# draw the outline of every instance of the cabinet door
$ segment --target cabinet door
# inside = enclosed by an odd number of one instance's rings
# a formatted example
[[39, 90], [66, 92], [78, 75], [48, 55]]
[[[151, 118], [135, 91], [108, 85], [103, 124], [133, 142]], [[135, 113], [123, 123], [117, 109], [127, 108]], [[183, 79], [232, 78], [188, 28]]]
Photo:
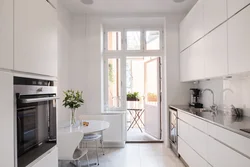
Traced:
[[180, 54], [180, 80], [183, 82], [192, 80], [191, 79], [191, 70], [189, 68], [191, 65], [190, 55], [190, 51], [189, 48], [187, 49]]
[[210, 137], [209, 136], [208, 143], [208, 162], [214, 167], [249, 167], [250, 165], [250, 160], [226, 146], [217, 141]]
[[180, 24], [180, 28], [179, 26], [180, 32], [180, 40], [179, 38], [180, 42], [180, 52], [181, 52], [189, 46], [189, 40], [190, 42], [189, 37], [189, 30], [188, 19], [186, 18], [185, 17], [181, 23]]
[[49, 153], [43, 158], [33, 166], [31, 167], [58, 167], [58, 150], [56, 147], [54, 150]]
[[56, 10], [45, 0], [15, 0], [15, 25], [14, 29], [15, 45], [14, 66], [15, 70], [19, 71], [39, 74], [51, 76], [57, 76], [57, 17]]
[[227, 0], [228, 6], [228, 18], [229, 18], [239, 11], [243, 8], [249, 4], [250, 4], [250, 0]]
[[1, 136], [0, 141], [1, 145], [0, 154], [1, 159], [0, 164], [1, 167], [14, 167], [14, 110], [13, 105], [14, 107], [14, 103], [13, 96], [14, 98], [13, 89], [13, 78], [12, 74], [3, 72], [0, 72], [0, 107], [1, 105], [0, 114], [1, 114], [0, 121], [0, 132]]
[[180, 138], [178, 138], [178, 151], [181, 156], [190, 167], [207, 167], [208, 165], [208, 163], [202, 158], [187, 144]]
[[225, 23], [213, 31], [204, 38], [205, 48], [205, 72], [206, 78], [210, 78], [223, 76], [228, 74], [228, 66], [227, 61], [228, 63], [228, 58], [227, 49], [228, 51], [227, 44], [227, 23]]
[[199, 0], [187, 16], [189, 24], [189, 30], [190, 38], [189, 45], [190, 45], [199, 39], [204, 36], [204, 26], [203, 9], [203, 1], [205, 0]]
[[229, 68], [229, 73], [232, 74], [250, 71], [250, 65], [249, 67], [250, 57], [250, 18], [249, 20], [250, 12], [250, 6], [249, 6], [236, 15], [228, 21], [228, 48]]
[[13, 69], [13, 0], [0, 0], [0, 68]]
[[204, 29], [205, 33], [207, 33], [222, 23], [227, 19], [227, 0], [204, 0]]
[[205, 63], [204, 46], [204, 41], [205, 40], [201, 39], [190, 47], [190, 51], [189, 62], [191, 63], [187, 65], [189, 65], [190, 75], [190, 80], [195, 80], [204, 79], [205, 77]]

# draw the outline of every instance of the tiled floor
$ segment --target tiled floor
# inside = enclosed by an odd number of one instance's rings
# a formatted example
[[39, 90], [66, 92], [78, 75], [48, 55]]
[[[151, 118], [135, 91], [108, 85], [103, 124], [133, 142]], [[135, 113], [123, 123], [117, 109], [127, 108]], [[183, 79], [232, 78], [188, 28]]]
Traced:
[[[113, 148], [105, 149], [105, 153], [106, 153], [104, 156], [100, 154], [100, 163], [99, 167], [184, 167], [184, 166], [180, 160], [175, 156], [169, 148], [167, 148], [162, 144], [127, 144], [125, 148]], [[95, 152], [91, 149], [89, 152], [89, 157], [91, 162], [96, 162]], [[69, 162], [63, 162], [61, 167], [70, 167], [72, 166], [67, 163]], [[86, 163], [85, 157], [83, 157], [82, 161], [85, 165]]]
[[153, 137], [152, 137], [146, 133], [145, 132], [144, 128], [142, 128], [143, 132], [142, 133], [138, 127], [134, 127], [136, 128], [131, 128], [127, 133], [127, 141], [157, 141], [157, 139], [156, 139]]

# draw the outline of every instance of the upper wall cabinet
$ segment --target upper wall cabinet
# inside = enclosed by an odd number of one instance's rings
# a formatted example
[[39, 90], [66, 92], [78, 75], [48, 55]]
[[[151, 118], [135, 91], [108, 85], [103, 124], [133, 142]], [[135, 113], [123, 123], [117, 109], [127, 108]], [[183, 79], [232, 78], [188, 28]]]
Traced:
[[205, 34], [209, 32], [219, 25], [225, 21], [226, 21], [227, 17], [227, 0], [204, 0], [204, 28]]
[[45, 0], [16, 0], [14, 4], [14, 8], [15, 10], [14, 14], [15, 19], [14, 36], [14, 48], [15, 52], [14, 57], [14, 69], [18, 71], [26, 72], [45, 75], [52, 76], [57, 76], [57, 14], [55, 9]]
[[227, 53], [227, 23], [225, 23], [213, 31], [205, 37], [204, 38], [204, 42], [205, 52], [204, 50], [205, 56], [205, 77], [208, 78], [223, 76], [228, 74]]
[[238, 73], [250, 71], [250, 64], [249, 66], [250, 58], [250, 18], [249, 20], [250, 12], [250, 6], [249, 6], [243, 10], [228, 21], [228, 48], [229, 70], [229, 74], [233, 74]]
[[229, 18], [239, 11], [240, 10], [249, 4], [250, 4], [250, 0], [227, 0], [228, 6], [228, 18]]
[[180, 41], [182, 41], [180, 44], [180, 50], [182, 51], [189, 46], [199, 39], [204, 36], [204, 32], [203, 15], [203, 0], [201, 0], [196, 3], [196, 4], [184, 19], [180, 25]]
[[11, 69], [13, 69], [13, 0], [0, 0], [0, 68]]

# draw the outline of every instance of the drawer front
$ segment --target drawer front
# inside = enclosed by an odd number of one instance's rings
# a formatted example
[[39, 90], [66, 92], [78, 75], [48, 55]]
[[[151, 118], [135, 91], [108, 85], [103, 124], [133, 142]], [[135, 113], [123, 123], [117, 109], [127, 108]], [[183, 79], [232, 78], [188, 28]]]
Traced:
[[178, 136], [180, 136], [185, 142], [189, 143], [189, 136], [190, 138], [189, 129], [189, 125], [182, 121], [183, 120], [178, 119]]
[[182, 120], [186, 122], [196, 128], [202, 131], [202, 132], [207, 133], [207, 122], [197, 118], [193, 116], [187, 114], [180, 110], [178, 110], [178, 117]]
[[207, 167], [208, 165], [208, 163], [202, 158], [189, 146], [180, 138], [178, 138], [178, 151], [181, 156], [190, 167]]
[[209, 136], [208, 145], [208, 160], [213, 167], [249, 167], [250, 165], [250, 160], [238, 153], [226, 146], [222, 144], [214, 139], [210, 137]]
[[238, 134], [225, 129], [215, 125], [209, 123], [208, 126], [208, 134], [218, 140], [227, 145], [228, 145], [236, 150], [237, 150], [242, 153], [250, 157], [250, 139], [247, 138]]

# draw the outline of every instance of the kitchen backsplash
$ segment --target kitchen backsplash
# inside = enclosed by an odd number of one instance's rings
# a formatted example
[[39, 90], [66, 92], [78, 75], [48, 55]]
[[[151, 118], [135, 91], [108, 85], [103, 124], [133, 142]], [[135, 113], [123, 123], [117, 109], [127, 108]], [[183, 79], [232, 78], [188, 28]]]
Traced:
[[[204, 89], [208, 88], [212, 90], [213, 90], [215, 97], [215, 102], [219, 107], [219, 109], [226, 111], [230, 111], [232, 105], [236, 106], [234, 107], [243, 108], [244, 110], [244, 115], [246, 116], [250, 116], [250, 77], [236, 77], [238, 78], [232, 77], [234, 78], [224, 80], [222, 79], [215, 79], [207, 81], [202, 81], [198, 84], [195, 86], [203, 90]], [[204, 92], [202, 96], [201, 101], [204, 105], [204, 107], [209, 108], [212, 104], [212, 96], [210, 92]]]

